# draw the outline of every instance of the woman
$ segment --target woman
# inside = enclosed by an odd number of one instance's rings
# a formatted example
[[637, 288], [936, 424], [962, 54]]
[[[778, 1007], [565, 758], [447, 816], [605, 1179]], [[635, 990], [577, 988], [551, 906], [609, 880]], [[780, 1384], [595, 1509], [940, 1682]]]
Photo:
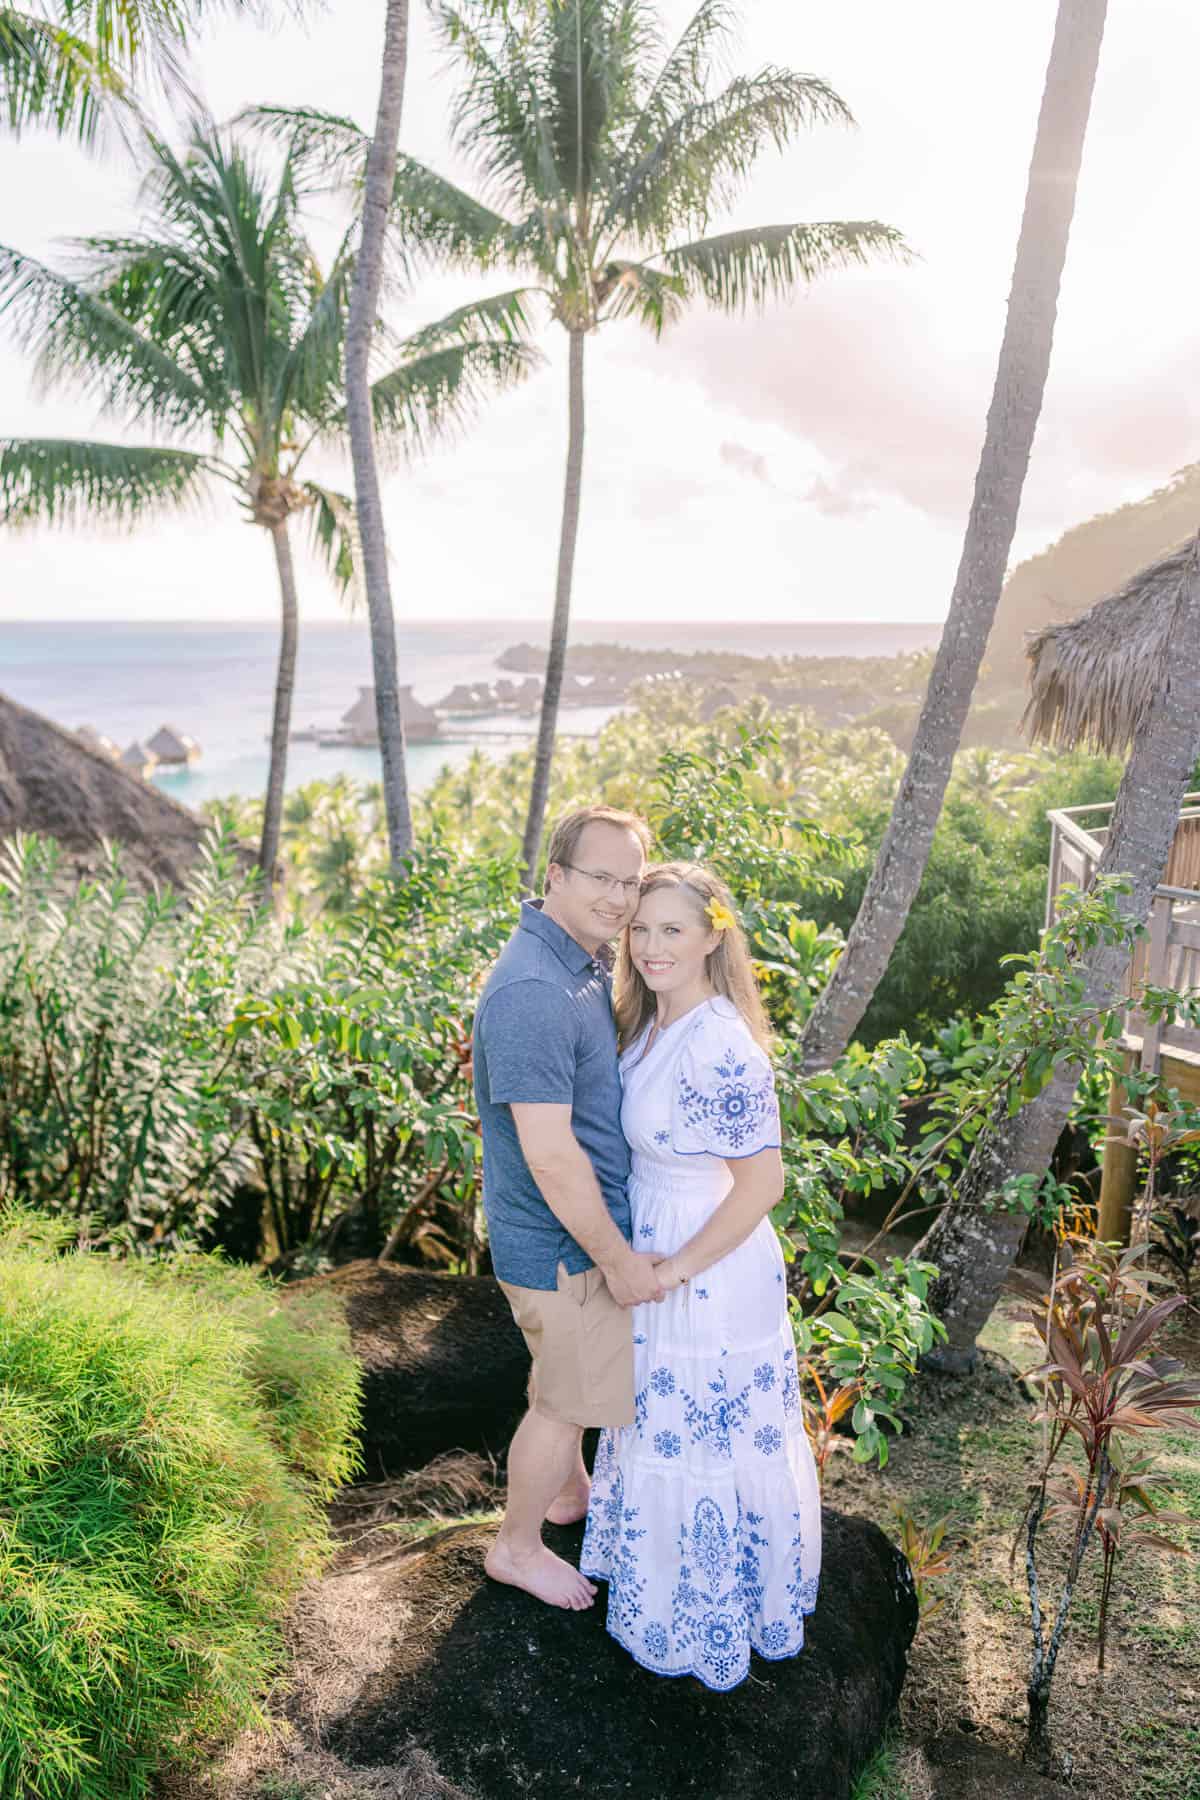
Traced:
[[775, 1660], [802, 1649], [805, 1619], [815, 1605], [820, 1559], [820, 1505], [815, 1467], [803, 1426], [781, 1251], [768, 1213], [782, 1193], [779, 1117], [768, 1053], [769, 1033], [746, 944], [727, 887], [707, 870], [682, 864], [652, 866], [618, 956], [616, 1011], [622, 1054], [623, 1127], [632, 1150], [630, 1194], [635, 1246], [661, 1255], [658, 1271], [667, 1299], [634, 1309], [636, 1423], [600, 1436], [581, 1563], [583, 1574], [608, 1581], [608, 1630], [643, 1666], [663, 1675], [693, 1674], [711, 1688], [730, 1689], [747, 1676], [750, 1649]]

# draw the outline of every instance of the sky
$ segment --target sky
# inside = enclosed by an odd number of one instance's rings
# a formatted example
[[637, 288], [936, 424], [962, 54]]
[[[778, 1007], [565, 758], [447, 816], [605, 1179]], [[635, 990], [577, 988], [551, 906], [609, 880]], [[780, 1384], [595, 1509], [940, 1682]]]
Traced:
[[[1049, 0], [745, 0], [730, 73], [777, 63], [824, 76], [852, 108], [856, 129], [817, 128], [760, 160], [734, 213], [712, 225], [876, 217], [903, 230], [916, 260], [824, 277], [792, 302], [731, 318], [696, 309], [658, 341], [631, 325], [611, 324], [588, 341], [587, 443], [574, 612], [585, 619], [933, 620], [947, 612], [994, 374], [1055, 7]], [[1200, 8], [1191, 0], [1111, 0], [1060, 305], [1052, 368], [1014, 550], [1019, 559], [1093, 513], [1147, 493], [1200, 454], [1200, 399], [1193, 218], [1200, 135], [1193, 76], [1200, 63]], [[566, 427], [565, 334], [546, 327], [546, 365], [519, 389], [491, 402], [468, 433], [387, 478], [385, 504], [396, 609], [411, 618], [538, 618], [551, 610]], [[272, 619], [278, 607], [270, 544], [221, 492], [203, 516], [142, 525], [132, 537], [106, 532], [7, 534], [0, 557], [0, 619]], [[332, 0], [305, 25], [212, 24], [192, 63], [197, 84], [218, 119], [252, 103], [308, 104], [373, 122], [384, 0]], [[43, 136], [0, 142], [0, 240], [52, 261], [65, 238], [134, 222], [137, 181], [119, 153], [97, 159]], [[463, 180], [471, 173], [450, 151], [447, 123], [452, 84], [419, 0], [415, 0], [402, 147]], [[68, 393], [38, 394], [0, 319], [0, 435], [123, 435]], [[409, 329], [508, 279], [424, 277], [392, 317]], [[311, 619], [340, 617], [342, 607], [316, 562], [300, 557], [302, 612]], [[660, 0], [664, 28], [677, 31], [692, 9], [683, 0]]]

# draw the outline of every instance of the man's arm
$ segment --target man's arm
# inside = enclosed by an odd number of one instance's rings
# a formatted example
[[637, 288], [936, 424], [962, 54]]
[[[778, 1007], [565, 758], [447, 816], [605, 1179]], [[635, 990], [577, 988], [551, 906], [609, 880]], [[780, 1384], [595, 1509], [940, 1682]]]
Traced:
[[634, 1252], [608, 1213], [592, 1163], [581, 1147], [571, 1127], [570, 1104], [512, 1103], [511, 1110], [524, 1159], [548, 1207], [602, 1271], [613, 1298], [623, 1306], [662, 1299], [665, 1293], [655, 1273], [654, 1257]]

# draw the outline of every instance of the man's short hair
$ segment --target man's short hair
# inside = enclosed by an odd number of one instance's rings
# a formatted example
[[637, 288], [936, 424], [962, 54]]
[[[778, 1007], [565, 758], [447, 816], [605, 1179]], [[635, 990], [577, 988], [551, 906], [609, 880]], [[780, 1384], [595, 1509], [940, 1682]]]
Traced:
[[549, 865], [568, 866], [572, 864], [582, 835], [589, 824], [604, 823], [630, 831], [638, 840], [645, 855], [649, 857], [651, 842], [650, 828], [644, 819], [634, 813], [603, 804], [595, 804], [571, 810], [558, 819], [551, 832], [547, 854], [547, 869], [543, 893], [550, 893]]

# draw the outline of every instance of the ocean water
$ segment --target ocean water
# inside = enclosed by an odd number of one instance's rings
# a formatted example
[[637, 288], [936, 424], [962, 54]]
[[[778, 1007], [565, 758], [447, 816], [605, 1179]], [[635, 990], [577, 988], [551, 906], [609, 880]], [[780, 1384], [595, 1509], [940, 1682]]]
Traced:
[[[124, 745], [151, 736], [164, 721], [193, 736], [203, 748], [200, 761], [187, 771], [159, 771], [153, 778], [176, 798], [193, 807], [219, 794], [258, 794], [264, 789], [278, 636], [272, 625], [187, 622], [158, 623], [0, 622], [0, 692], [74, 730], [86, 722]], [[755, 624], [699, 626], [582, 620], [572, 631], [576, 642], [614, 641], [649, 648], [738, 650], [744, 653], [846, 656], [889, 655], [936, 644], [938, 624]], [[544, 620], [415, 622], [397, 630], [400, 676], [426, 704], [438, 702], [455, 683], [496, 679], [496, 656], [515, 642], [545, 642]], [[365, 621], [302, 624], [292, 726], [332, 729], [372, 678], [369, 637]], [[409, 746], [409, 780], [416, 791], [429, 785], [443, 765], [461, 766], [478, 747], [502, 756], [517, 746], [512, 738], [477, 734], [533, 730], [508, 715], [445, 726], [441, 741]], [[288, 787], [344, 771], [363, 781], [378, 779], [381, 764], [375, 750], [293, 743], [289, 750]], [[563, 709], [562, 732], [591, 736], [611, 714], [612, 708]]]

